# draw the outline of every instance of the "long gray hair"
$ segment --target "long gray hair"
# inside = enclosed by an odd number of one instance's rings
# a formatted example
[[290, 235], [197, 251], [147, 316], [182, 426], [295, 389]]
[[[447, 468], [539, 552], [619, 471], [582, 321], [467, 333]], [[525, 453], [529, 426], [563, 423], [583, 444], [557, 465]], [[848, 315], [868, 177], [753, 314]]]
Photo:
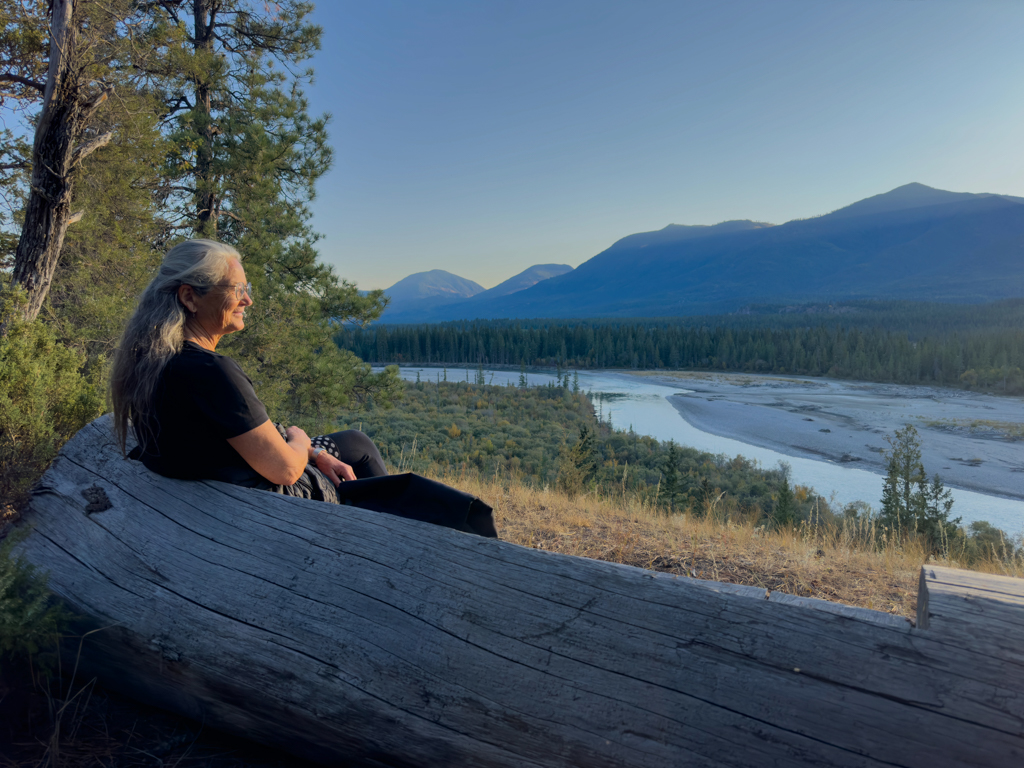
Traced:
[[211, 286], [222, 281], [230, 271], [230, 259], [240, 259], [239, 253], [232, 246], [206, 239], [195, 239], [178, 244], [166, 254], [156, 275], [141, 295], [138, 306], [123, 331], [112, 366], [110, 385], [115, 431], [121, 450], [125, 451], [129, 425], [133, 430], [138, 440], [143, 443], [154, 436], [143, 434], [145, 420], [152, 412], [154, 394], [162, 372], [171, 357], [181, 351], [183, 345], [186, 310], [177, 296], [180, 285], [191, 285], [199, 296], [206, 294]]

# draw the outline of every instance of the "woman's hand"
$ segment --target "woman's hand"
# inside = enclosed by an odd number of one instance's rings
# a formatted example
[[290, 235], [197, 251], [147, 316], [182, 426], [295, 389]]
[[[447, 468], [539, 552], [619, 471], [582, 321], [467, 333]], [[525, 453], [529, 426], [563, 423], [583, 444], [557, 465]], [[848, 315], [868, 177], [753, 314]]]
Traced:
[[315, 464], [320, 471], [337, 487], [343, 481], [356, 479], [354, 472], [351, 466], [343, 462], [336, 458], [327, 451], [323, 449], [316, 457]]
[[286, 440], [288, 444], [297, 450], [305, 450], [307, 457], [311, 452], [311, 441], [307, 434], [300, 428], [296, 426], [290, 426], [285, 430]]

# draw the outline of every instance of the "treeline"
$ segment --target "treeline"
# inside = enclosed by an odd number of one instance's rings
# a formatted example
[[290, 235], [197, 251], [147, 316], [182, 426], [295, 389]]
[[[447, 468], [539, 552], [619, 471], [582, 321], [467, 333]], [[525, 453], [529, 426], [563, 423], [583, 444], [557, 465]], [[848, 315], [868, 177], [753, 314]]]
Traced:
[[[989, 316], [992, 321], [987, 327], [964, 323], [962, 328], [947, 316], [947, 332], [916, 336], [905, 330], [833, 322], [805, 325], [790, 327], [742, 327], [751, 322], [746, 316], [709, 318], [699, 325], [692, 318], [648, 321], [473, 321], [432, 325], [378, 326], [365, 329], [344, 329], [334, 336], [338, 345], [367, 361], [379, 363], [413, 363], [647, 369], [694, 369], [819, 376], [897, 383], [967, 387], [1015, 395], [1024, 391], [1024, 323], [1007, 323], [1005, 315], [1019, 314], [1024, 301], [972, 308], [975, 313]], [[916, 315], [908, 311], [902, 325], [921, 326], [923, 316], [942, 317], [944, 312], [958, 319], [966, 308], [927, 306]], [[770, 316], [760, 316], [766, 325], [776, 321]]]

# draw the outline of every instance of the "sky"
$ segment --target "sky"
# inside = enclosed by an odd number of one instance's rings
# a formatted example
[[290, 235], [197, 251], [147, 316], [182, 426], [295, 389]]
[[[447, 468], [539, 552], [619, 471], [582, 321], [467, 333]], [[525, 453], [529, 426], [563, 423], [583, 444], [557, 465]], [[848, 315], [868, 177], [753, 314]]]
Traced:
[[312, 113], [330, 112], [334, 166], [320, 181], [312, 209], [322, 257], [362, 289], [385, 288], [413, 272], [444, 269], [489, 288], [536, 263], [578, 265], [629, 234], [676, 224], [711, 224], [733, 219], [781, 222], [818, 215], [910, 182], [956, 191], [1024, 195], [1024, 3], [1016, 0], [709, 0], [703, 1], [505, 0], [320, 0], [312, 18], [324, 29], [323, 50], [311, 61], [317, 76], [308, 93]]

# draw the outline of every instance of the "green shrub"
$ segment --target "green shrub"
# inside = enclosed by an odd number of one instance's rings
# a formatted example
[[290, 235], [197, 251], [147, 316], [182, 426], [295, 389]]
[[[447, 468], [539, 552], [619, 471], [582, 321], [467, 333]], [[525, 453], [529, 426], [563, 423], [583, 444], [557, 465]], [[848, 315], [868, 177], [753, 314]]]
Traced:
[[[761, 517], [774, 510], [773, 499], [784, 481], [784, 469], [767, 469], [742, 457], [715, 455], [623, 430], [615, 430], [597, 418], [588, 397], [560, 386], [517, 387], [472, 384], [472, 369], [447, 370], [448, 382], [440, 378], [444, 371], [425, 374], [431, 381], [404, 382], [404, 394], [390, 411], [373, 408], [341, 415], [332, 429], [359, 428], [372, 438], [386, 460], [399, 471], [512, 477], [534, 488], [555, 487], [573, 496], [588, 492], [621, 497], [628, 493], [669, 510]], [[830, 520], [829, 505], [811, 487], [790, 487], [792, 498], [786, 519], [794, 523]]]
[[[64, 443], [87, 423], [102, 413], [103, 400], [99, 383], [101, 364], [93, 365], [86, 371], [84, 355], [58, 343], [51, 329], [39, 321], [29, 323], [11, 318], [6, 335], [0, 337], [0, 515], [20, 506], [31, 486], [39, 477]], [[0, 295], [0, 320], [14, 317], [13, 311], [23, 300], [18, 294]]]
[[57, 645], [56, 641], [67, 625], [68, 615], [65, 609], [51, 601], [45, 576], [39, 574], [31, 564], [12, 554], [13, 546], [27, 534], [27, 529], [10, 534], [0, 545], [0, 674], [8, 663], [30, 660], [36, 669], [45, 672], [51, 669]]

